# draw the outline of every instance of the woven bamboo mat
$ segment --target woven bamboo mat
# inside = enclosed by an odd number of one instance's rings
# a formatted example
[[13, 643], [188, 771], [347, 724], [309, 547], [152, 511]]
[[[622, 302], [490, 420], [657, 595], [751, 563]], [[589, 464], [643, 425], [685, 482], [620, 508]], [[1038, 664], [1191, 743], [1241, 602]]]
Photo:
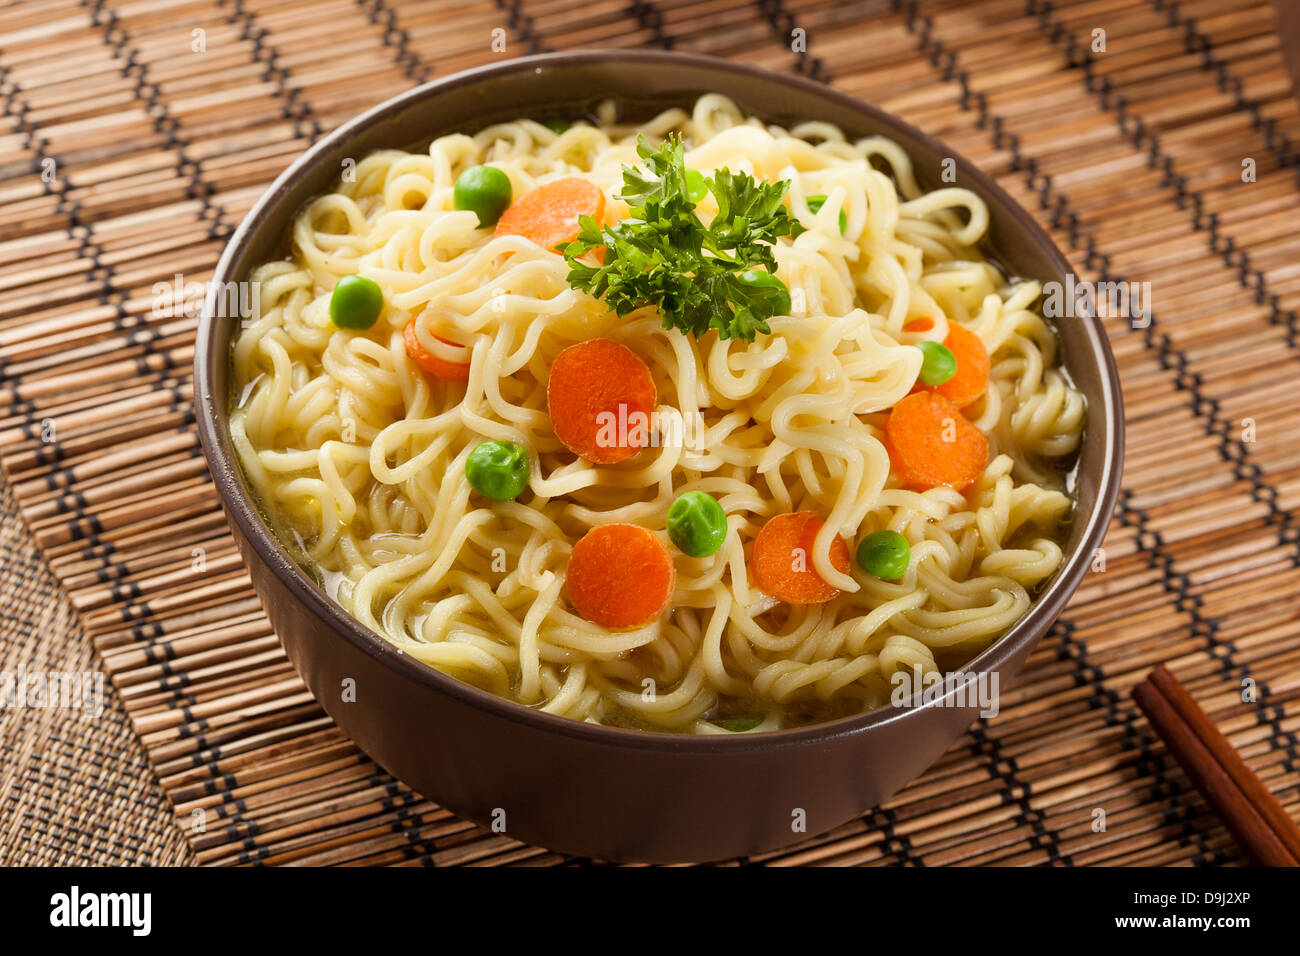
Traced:
[[[194, 433], [190, 400], [194, 319], [153, 317], [154, 283], [206, 280], [229, 233], [268, 182], [322, 131], [418, 81], [505, 56], [572, 47], [669, 47], [732, 57], [813, 76], [897, 113], [980, 164], [1041, 220], [1085, 277], [1151, 282], [1155, 320], [1143, 330], [1108, 321], [1127, 399], [1129, 445], [1124, 496], [1105, 546], [1105, 570], [1091, 573], [991, 722], [979, 722], [922, 778], [869, 816], [760, 861], [778, 864], [1209, 864], [1241, 861], [1228, 837], [1128, 700], [1127, 691], [1155, 662], [1167, 661], [1293, 814], [1300, 814], [1300, 525], [1300, 425], [1293, 387], [1300, 375], [1299, 117], [1266, 1], [1002, 0], [839, 3], [557, 0], [524, 3], [271, 0], [106, 3], [45, 0], [0, 9], [0, 394], [0, 456], [24, 515], [110, 676], [199, 863], [550, 864], [575, 862], [460, 821], [385, 775], [333, 726], [293, 674], [262, 614], [218, 510]], [[794, 30], [806, 37], [806, 53], [791, 51]]]

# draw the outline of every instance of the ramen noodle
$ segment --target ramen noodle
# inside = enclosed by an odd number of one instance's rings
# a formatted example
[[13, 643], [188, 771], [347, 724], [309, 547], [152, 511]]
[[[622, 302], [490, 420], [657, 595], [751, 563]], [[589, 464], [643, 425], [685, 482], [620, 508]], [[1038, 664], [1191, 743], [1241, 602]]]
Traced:
[[[884, 137], [851, 141], [825, 122], [775, 127], [746, 116], [726, 97], [703, 95], [690, 112], [672, 109], [639, 126], [619, 125], [613, 103], [561, 130], [527, 119], [436, 138], [425, 152], [373, 152], [295, 218], [287, 257], [255, 270], [259, 307], [234, 342], [231, 434], [249, 484], [280, 537], [342, 607], [403, 652], [445, 673], [532, 708], [598, 724], [699, 733], [773, 730], [887, 706], [898, 674], [923, 675], [961, 667], [1014, 624], [1059, 565], [1072, 503], [1068, 479], [1085, 420], [1084, 401], [1060, 368], [1056, 337], [1037, 309], [1039, 285], [1006, 277], [980, 248], [989, 224], [985, 202], [957, 184], [922, 192], [905, 151]], [[456, 207], [455, 184], [467, 168], [487, 164], [508, 176], [512, 207], [549, 183], [585, 179], [610, 223], [641, 215], [622, 196], [625, 168], [641, 165], [636, 136], [655, 144], [679, 135], [687, 167], [711, 177], [719, 168], [789, 185], [783, 205], [805, 231], [776, 239], [772, 254], [790, 306], [750, 341], [665, 328], [654, 304], [616, 315], [602, 299], [573, 287], [565, 256]], [[629, 456], [603, 463], [579, 456], [560, 438], [547, 401], [552, 368], [565, 348], [594, 341], [653, 380], [650, 423], [605, 420]], [[617, 605], [644, 587], [666, 587], [667, 606], [647, 621], [608, 627], [584, 617], [570, 573], [580, 541], [609, 524], [611, 551], [591, 547], [584, 593]], [[674, 546], [666, 531], [671, 504], [692, 490], [711, 496], [725, 515], [716, 552], [696, 558]], [[932, 484], [906, 456], [918, 441], [902, 410], [977, 457], [971, 480]], [[502, 501], [480, 494], [466, 476], [472, 453], [484, 442], [510, 443], [527, 462], [525, 488]], [[952, 342], [959, 378], [975, 351], [988, 356], [974, 398], [963, 405], [919, 384], [928, 343]], [[367, 277], [382, 291], [382, 312], [369, 328], [339, 328], [331, 319], [332, 290], [347, 276]], [[888, 580], [847, 559], [869, 534], [895, 531], [908, 545], [901, 576]], [[791, 569], [762, 570], [757, 537], [771, 523], [773, 540], [793, 541]], [[622, 544], [641, 546], [664, 565], [622, 567]], [[697, 202], [702, 222], [719, 212], [711, 192]]]

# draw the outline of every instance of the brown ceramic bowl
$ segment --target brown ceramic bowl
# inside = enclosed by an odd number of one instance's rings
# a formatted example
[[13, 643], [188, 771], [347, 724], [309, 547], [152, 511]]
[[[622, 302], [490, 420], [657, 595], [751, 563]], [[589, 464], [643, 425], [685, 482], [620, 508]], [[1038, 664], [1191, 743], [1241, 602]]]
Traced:
[[[760, 735], [705, 737], [607, 728], [541, 713], [476, 689], [402, 654], [338, 607], [288, 555], [261, 518], [232, 450], [227, 426], [230, 340], [236, 319], [217, 316], [217, 299], [262, 261], [282, 255], [290, 220], [309, 198], [327, 191], [346, 157], [358, 158], [379, 147], [411, 147], [444, 132], [476, 129], [496, 120], [530, 115], [540, 119], [581, 116], [603, 96], [621, 100], [626, 118], [670, 105], [688, 106], [699, 92], [723, 92], [749, 111], [776, 122], [815, 118], [837, 124], [851, 136], [885, 134], [909, 151], [922, 186], [934, 188], [943, 158], [955, 158], [958, 182], [983, 196], [992, 213], [990, 252], [1016, 275], [1063, 282], [1070, 267], [1043, 230], [994, 183], [953, 151], [888, 114], [812, 81], [704, 57], [656, 52], [594, 51], [521, 58], [437, 80], [383, 103], [324, 137], [281, 175], [235, 233], [217, 268], [198, 339], [196, 362], [198, 424], [211, 471], [263, 605], [292, 662], [332, 718], [379, 764], [427, 797], [480, 824], [504, 823], [506, 832], [522, 841], [570, 853], [616, 860], [709, 861], [771, 850], [831, 829], [877, 805], [927, 768], [973, 722], [974, 710], [950, 706], [948, 697], [910, 710], [889, 708], [857, 717]], [[967, 668], [998, 673], [1004, 687], [1075, 590], [1105, 532], [1118, 491], [1123, 445], [1120, 389], [1105, 336], [1096, 320], [1076, 318], [1058, 322], [1067, 370], [1088, 398], [1088, 420], [1077, 473], [1078, 511], [1069, 533], [1065, 562], [1024, 618]], [[356, 680], [356, 703], [341, 702], [340, 688], [345, 678]]]

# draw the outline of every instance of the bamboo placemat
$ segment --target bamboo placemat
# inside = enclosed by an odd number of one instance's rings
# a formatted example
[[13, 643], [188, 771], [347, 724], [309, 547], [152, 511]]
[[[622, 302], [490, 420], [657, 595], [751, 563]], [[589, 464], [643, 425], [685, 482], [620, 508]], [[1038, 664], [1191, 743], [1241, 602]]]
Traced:
[[1293, 515], [1300, 493], [1295, 381], [1300, 377], [1297, 144], [1300, 125], [1267, 0], [1156, 0], [735, 3], [712, 0], [388, 3], [383, 0], [287, 0], [106, 3], [48, 0], [0, 9], [0, 289], [0, 389], [9, 401], [0, 426], [0, 456], [24, 515], [102, 659], [199, 863], [485, 864], [575, 862], [462, 822], [385, 775], [331, 724], [295, 676], [267, 625], [225, 527], [193, 432], [190, 374], [196, 320], [153, 315], [154, 283], [206, 280], [230, 231], [268, 182], [321, 132], [416, 82], [504, 56], [584, 46], [660, 46], [732, 57], [814, 76], [902, 116], [980, 164], [1046, 225], [1084, 277], [1151, 282], [1156, 317], [1145, 330], [1107, 320], [1126, 392], [1129, 442], [1124, 494], [1105, 546], [1105, 570], [1091, 573], [991, 722], [979, 721], [929, 773], [867, 817], [756, 862], [783, 864], [1202, 864], [1240, 861], [1226, 834], [1127, 699], [1127, 690], [1160, 660], [1173, 669], [1294, 815], [1300, 813], [1300, 530]]
[[75, 864], [98, 865], [171, 864], [188, 861], [192, 854], [181, 832], [173, 824], [170, 806], [155, 781], [119, 699], [101, 672], [64, 591], [43, 561], [7, 487], [0, 482], [0, 671], [51, 674], [99, 674], [89, 687], [101, 697], [89, 707], [0, 708], [0, 865]]

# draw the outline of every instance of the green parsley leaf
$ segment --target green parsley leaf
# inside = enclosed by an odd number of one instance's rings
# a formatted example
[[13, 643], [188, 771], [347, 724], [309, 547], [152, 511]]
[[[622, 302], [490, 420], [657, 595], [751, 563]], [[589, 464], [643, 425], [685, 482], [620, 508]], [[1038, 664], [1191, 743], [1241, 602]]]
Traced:
[[[681, 139], [673, 136], [655, 150], [641, 136], [636, 149], [644, 165], [624, 167], [622, 199], [632, 206], [628, 218], [603, 228], [589, 217], [581, 217], [579, 237], [561, 249], [571, 267], [567, 279], [572, 287], [603, 299], [620, 317], [649, 304], [659, 307], [664, 327], [699, 337], [714, 329], [722, 339], [739, 338], [749, 343], [758, 333], [769, 334], [768, 319], [790, 300], [780, 281], [760, 284], [742, 282], [740, 275], [759, 267], [775, 273], [774, 243], [782, 236], [795, 237], [805, 230], [783, 206], [789, 182], [768, 183], [724, 168], [703, 181], [718, 203], [719, 212], [707, 227], [700, 219], [691, 198]], [[594, 249], [604, 249], [603, 264], [595, 265], [579, 261]]]

